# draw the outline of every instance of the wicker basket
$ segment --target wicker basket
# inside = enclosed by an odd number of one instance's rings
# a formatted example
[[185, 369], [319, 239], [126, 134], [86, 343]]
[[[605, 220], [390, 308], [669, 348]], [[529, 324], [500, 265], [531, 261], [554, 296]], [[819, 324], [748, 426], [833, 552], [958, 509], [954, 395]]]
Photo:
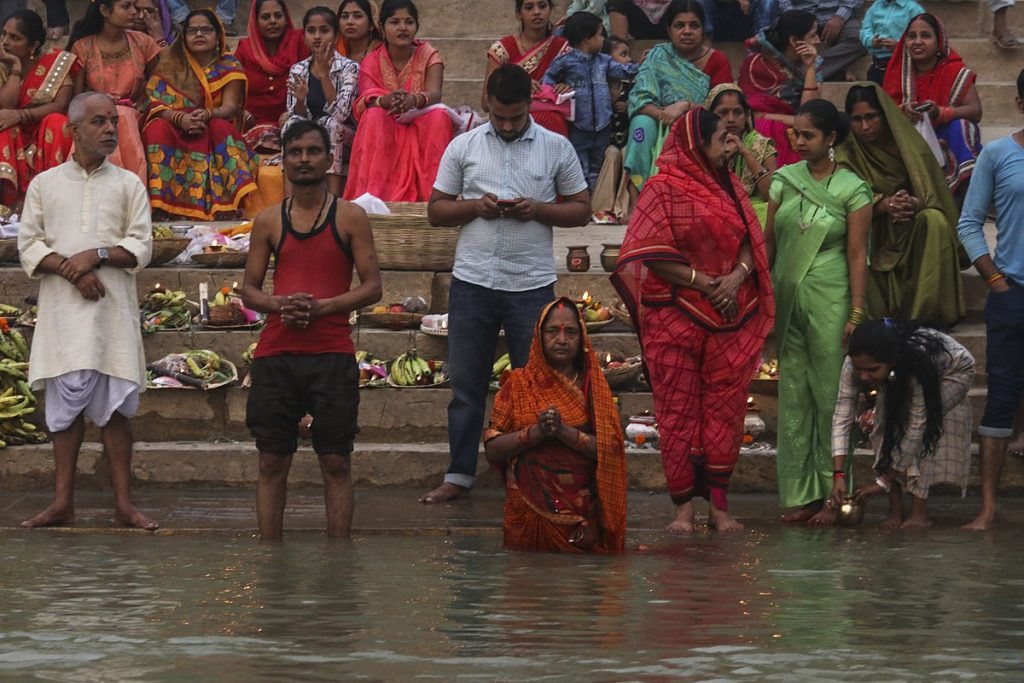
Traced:
[[374, 238], [379, 267], [384, 270], [413, 270], [437, 272], [452, 271], [459, 232], [457, 227], [434, 227], [429, 224], [425, 203], [396, 203], [388, 203], [391, 214], [386, 216], [373, 214], [368, 216]]
[[604, 376], [610, 388], [615, 389], [632, 383], [639, 377], [642, 367], [641, 363], [625, 364], [609, 369], [603, 369]]
[[152, 257], [147, 267], [159, 266], [167, 263], [175, 258], [187, 248], [191, 240], [187, 238], [164, 238], [152, 240]]
[[197, 254], [192, 256], [192, 260], [197, 263], [204, 266], [216, 268], [239, 268], [244, 267], [247, 259], [248, 252], [231, 250], [227, 250], [218, 252]]
[[15, 263], [19, 261], [19, 257], [18, 242], [17, 238], [10, 238], [8, 239], [0, 239], [0, 262], [7, 263]]
[[360, 314], [359, 319], [372, 326], [381, 327], [393, 330], [401, 330], [418, 328], [423, 318], [423, 314], [406, 312], [402, 313], [383, 312], [379, 313], [367, 312]]

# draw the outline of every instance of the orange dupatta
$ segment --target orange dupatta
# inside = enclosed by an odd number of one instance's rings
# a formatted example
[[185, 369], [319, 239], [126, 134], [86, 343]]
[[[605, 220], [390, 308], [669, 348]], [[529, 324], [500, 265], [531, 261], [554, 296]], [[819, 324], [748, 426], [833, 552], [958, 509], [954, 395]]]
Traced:
[[[496, 396], [489, 426], [484, 435], [485, 442], [503, 434], [513, 433], [537, 423], [539, 413], [552, 406], [558, 410], [565, 424], [593, 429], [597, 439], [597, 460], [594, 466], [591, 487], [596, 493], [596, 519], [589, 520], [598, 533], [597, 552], [623, 552], [625, 544], [627, 495], [627, 474], [623, 437], [618, 411], [586, 332], [585, 324], [580, 317], [580, 363], [585, 382], [582, 390], [548, 365], [541, 342], [541, 327], [551, 310], [558, 305], [569, 306], [578, 313], [574, 303], [563, 296], [545, 307], [538, 318], [527, 364], [513, 372]], [[574, 509], [570, 500], [558, 501], [547, 491], [530, 490], [519, 485], [525, 482], [518, 466], [528, 455], [540, 461], [585, 457], [556, 442], [546, 441], [539, 446], [510, 460], [505, 473], [509, 488], [517, 487], [529, 508], [540, 517], [556, 524], [575, 524], [585, 519], [580, 509]], [[555, 512], [551, 507], [559, 507], [559, 502], [569, 509]], [[564, 477], [554, 475], [561, 486], [566, 483]]]

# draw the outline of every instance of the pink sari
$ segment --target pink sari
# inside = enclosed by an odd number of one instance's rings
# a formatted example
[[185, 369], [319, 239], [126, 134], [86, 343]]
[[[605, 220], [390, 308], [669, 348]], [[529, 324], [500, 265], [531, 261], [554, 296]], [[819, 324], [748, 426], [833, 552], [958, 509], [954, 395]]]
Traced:
[[378, 106], [369, 107], [367, 102], [398, 89], [413, 92], [424, 92], [427, 69], [443, 62], [438, 52], [426, 42], [416, 41], [413, 56], [400, 72], [395, 69], [385, 45], [381, 45], [364, 58], [360, 68], [359, 93], [354, 112], [358, 125], [352, 151], [344, 198], [351, 200], [369, 192], [383, 201], [424, 202], [429, 199], [442, 155], [452, 137], [452, 123], [447, 111], [442, 108], [431, 110], [404, 124]]

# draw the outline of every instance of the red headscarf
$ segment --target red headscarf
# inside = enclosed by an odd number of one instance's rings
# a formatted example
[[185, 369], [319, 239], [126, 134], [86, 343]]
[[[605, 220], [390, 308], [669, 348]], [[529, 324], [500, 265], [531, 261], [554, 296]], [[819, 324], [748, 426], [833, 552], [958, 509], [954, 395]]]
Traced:
[[276, 53], [272, 56], [268, 54], [263, 37], [259, 31], [257, 6], [260, 0], [254, 0], [249, 15], [247, 27], [247, 37], [240, 40], [236, 53], [243, 52], [263, 72], [268, 76], [282, 76], [288, 73], [292, 65], [308, 56], [308, 51], [305, 45], [302, 31], [294, 27], [287, 5], [284, 0], [273, 0], [281, 6], [284, 14], [286, 26]]
[[[947, 34], [941, 22], [931, 14], [923, 13], [913, 18], [894, 50], [885, 74], [883, 88], [899, 106], [907, 102], [920, 102], [931, 100], [939, 106], [959, 106], [970, 87], [975, 83], [976, 75], [964, 65], [962, 58], [950, 47]], [[910, 54], [906, 48], [907, 34], [912, 24], [923, 17], [931, 17], [937, 27], [938, 61], [929, 73], [918, 74]]]
[[[775, 307], [762, 229], [745, 190], [735, 174], [723, 168], [713, 168], [705, 154], [699, 124], [702, 108], [694, 108], [678, 120], [672, 128], [657, 163], [660, 172], [647, 181], [627, 229], [619, 260], [612, 281], [629, 309], [637, 329], [641, 330], [641, 306], [675, 305], [697, 325], [713, 331], [745, 328], [752, 334], [765, 338], [773, 325]], [[754, 274], [744, 282], [737, 296], [739, 315], [729, 322], [715, 309], [704, 295], [694, 289], [670, 285], [648, 270], [646, 261], [664, 261], [684, 263], [712, 277], [729, 274], [736, 265], [741, 244], [745, 238], [749, 239], [754, 259]]]

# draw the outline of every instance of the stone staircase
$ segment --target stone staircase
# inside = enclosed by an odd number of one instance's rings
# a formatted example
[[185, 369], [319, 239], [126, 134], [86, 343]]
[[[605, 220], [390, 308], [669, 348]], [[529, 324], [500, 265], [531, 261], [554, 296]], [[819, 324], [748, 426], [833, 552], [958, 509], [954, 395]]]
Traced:
[[[160, 486], [249, 486], [256, 479], [256, 454], [244, 425], [246, 390], [235, 385], [204, 393], [170, 390], [145, 392], [133, 426], [138, 443], [135, 471], [139, 482]], [[353, 473], [359, 485], [427, 486], [437, 484], [448, 463], [446, 413], [449, 389], [385, 389], [361, 391], [360, 433], [353, 459]], [[445, 101], [478, 107], [487, 47], [497, 38], [516, 29], [512, 0], [419, 0], [422, 34], [436, 45], [446, 59]], [[979, 74], [985, 117], [983, 129], [986, 140], [1004, 134], [1020, 121], [1013, 104], [1014, 80], [1021, 65], [1020, 52], [1001, 53], [983, 37], [990, 17], [974, 3], [926, 2], [924, 7], [940, 16], [954, 37], [954, 46]], [[557, 292], [578, 297], [585, 290], [604, 302], [616, 298], [597, 257], [602, 242], [621, 242], [624, 226], [593, 226], [555, 232], [555, 255], [561, 266]], [[152, 360], [184, 348], [211, 348], [242, 367], [241, 354], [258, 334], [244, 331], [194, 331], [181, 333], [161, 332], [145, 338], [146, 358]], [[978, 359], [979, 377], [970, 394], [976, 425], [984, 408], [985, 333], [982, 312], [987, 288], [972, 270], [964, 275], [969, 315], [954, 334]], [[0, 450], [0, 490], [48, 486], [53, 473], [49, 446], [45, 444]], [[414, 346], [426, 357], [446, 356], [446, 339], [420, 334], [358, 327], [354, 332], [357, 347], [390, 359]], [[137, 278], [140, 296], [158, 282], [196, 296], [200, 282], [207, 282], [212, 291], [241, 279], [241, 271], [179, 267], [148, 268]], [[428, 299], [432, 312], [446, 311], [449, 273], [387, 271], [383, 275], [385, 303], [416, 294]], [[732, 484], [736, 491], [774, 491], [774, 450], [744, 452]], [[658, 452], [630, 451], [630, 486], [653, 490], [665, 487]], [[85, 484], [105, 486], [106, 468], [95, 430], [91, 430], [80, 463], [80, 476]], [[0, 302], [19, 303], [37, 287], [15, 267], [0, 267]], [[640, 351], [634, 334], [621, 327], [593, 335], [594, 348], [634, 355]], [[564, 273], [565, 246], [590, 243], [593, 268], [587, 273]], [[295, 462], [292, 484], [318, 484], [320, 477], [312, 452], [305, 448]], [[652, 408], [649, 392], [620, 392], [619, 397], [623, 417]], [[777, 400], [770, 389], [753, 397], [771, 436], [777, 417]], [[1003, 484], [1024, 488], [1024, 462], [1012, 460]], [[738, 42], [722, 45], [736, 69], [744, 53]], [[481, 487], [500, 483], [481, 458]], [[296, 18], [316, 2], [290, 3]], [[863, 482], [870, 459], [860, 458], [858, 479]], [[245, 27], [248, 8], [240, 6], [236, 26]], [[81, 14], [84, 3], [72, 0], [71, 12]], [[774, 355], [770, 339], [765, 356]]]

